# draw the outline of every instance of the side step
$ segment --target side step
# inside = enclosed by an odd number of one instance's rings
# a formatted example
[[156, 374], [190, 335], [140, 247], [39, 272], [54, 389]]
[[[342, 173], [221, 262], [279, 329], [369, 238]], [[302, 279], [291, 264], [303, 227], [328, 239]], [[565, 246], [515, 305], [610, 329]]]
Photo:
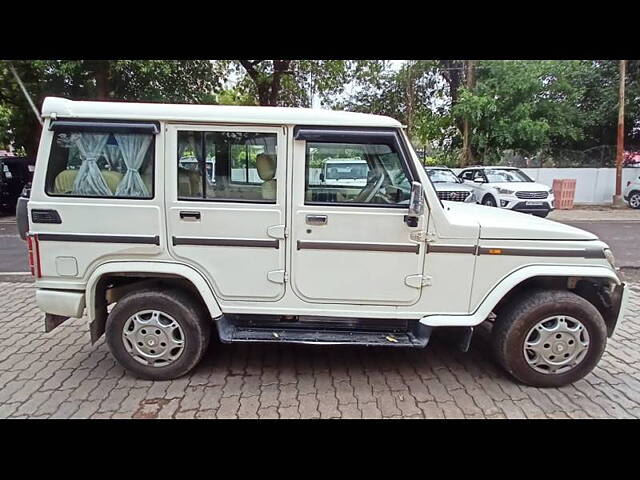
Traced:
[[257, 321], [247, 322], [232, 316], [223, 316], [217, 322], [219, 337], [223, 343], [246, 342], [294, 343], [303, 344], [332, 345], [355, 345], [423, 348], [428, 343], [432, 328], [416, 321], [402, 329], [372, 329], [370, 322], [358, 328], [357, 324], [348, 328], [341, 328], [334, 323], [329, 322], [321, 327], [319, 321], [307, 326], [304, 322], [275, 322]]

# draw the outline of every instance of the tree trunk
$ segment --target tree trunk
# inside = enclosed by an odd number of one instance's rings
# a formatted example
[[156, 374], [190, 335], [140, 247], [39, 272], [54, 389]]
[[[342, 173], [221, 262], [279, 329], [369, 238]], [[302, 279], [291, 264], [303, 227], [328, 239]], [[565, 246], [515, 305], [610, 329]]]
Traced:
[[99, 100], [107, 100], [111, 97], [109, 75], [109, 61], [96, 61], [94, 64], [94, 73], [96, 81], [96, 98]]

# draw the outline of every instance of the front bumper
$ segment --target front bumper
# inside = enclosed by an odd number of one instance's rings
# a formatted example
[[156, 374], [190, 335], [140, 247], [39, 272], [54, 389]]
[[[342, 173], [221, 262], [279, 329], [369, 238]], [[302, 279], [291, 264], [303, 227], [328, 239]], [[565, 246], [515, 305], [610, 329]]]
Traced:
[[512, 195], [508, 196], [499, 196], [497, 199], [499, 207], [525, 213], [548, 213], [554, 210], [554, 200], [553, 196], [540, 200], [527, 200], [518, 198]]

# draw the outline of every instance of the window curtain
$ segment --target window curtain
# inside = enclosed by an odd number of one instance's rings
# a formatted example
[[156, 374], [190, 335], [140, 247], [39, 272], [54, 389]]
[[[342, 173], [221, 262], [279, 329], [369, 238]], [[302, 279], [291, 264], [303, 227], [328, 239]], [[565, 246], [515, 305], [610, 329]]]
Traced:
[[75, 195], [98, 196], [112, 196], [112, 193], [101, 173], [97, 164], [98, 158], [106, 146], [109, 136], [106, 134], [85, 134], [83, 133], [75, 138], [76, 143], [81, 159], [81, 165], [73, 185], [72, 193]]
[[116, 196], [140, 197], [150, 197], [149, 193], [139, 172], [152, 139], [151, 135], [141, 134], [114, 134], [127, 170], [115, 193]]

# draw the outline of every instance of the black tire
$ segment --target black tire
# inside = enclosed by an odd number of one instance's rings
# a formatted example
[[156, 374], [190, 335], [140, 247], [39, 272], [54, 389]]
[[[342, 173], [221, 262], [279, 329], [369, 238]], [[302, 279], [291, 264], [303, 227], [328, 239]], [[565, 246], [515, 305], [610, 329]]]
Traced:
[[640, 208], [640, 191], [635, 191], [631, 192], [628, 198], [628, 202], [630, 207], [636, 209]]
[[[574, 293], [563, 290], [538, 290], [517, 296], [502, 309], [493, 327], [492, 336], [492, 347], [498, 363], [515, 379], [527, 385], [538, 387], [559, 387], [575, 382], [589, 373], [597, 364], [605, 350], [607, 337], [606, 325], [600, 313], [591, 303]], [[589, 346], [581, 361], [570, 370], [560, 373], [543, 373], [536, 370], [526, 361], [523, 349], [526, 336], [537, 323], [546, 318], [555, 315], [568, 315], [580, 321], [586, 329], [589, 336]]]
[[496, 201], [492, 195], [489, 194], [485, 195], [485, 196], [482, 201], [482, 205], [493, 207], [496, 207], [497, 205]]
[[[211, 328], [211, 322], [206, 308], [196, 301], [189, 295], [181, 291], [167, 290], [141, 290], [124, 296], [117, 303], [108, 316], [106, 324], [106, 341], [112, 354], [121, 365], [128, 371], [141, 378], [153, 380], [165, 380], [174, 379], [186, 374], [197, 365], [205, 353], [209, 343]], [[179, 325], [184, 335], [184, 347], [179, 357], [169, 364], [160, 366], [145, 365], [136, 360], [126, 349], [122, 336], [123, 330], [128, 319], [135, 314], [145, 310], [154, 310], [162, 312], [173, 318]]]

